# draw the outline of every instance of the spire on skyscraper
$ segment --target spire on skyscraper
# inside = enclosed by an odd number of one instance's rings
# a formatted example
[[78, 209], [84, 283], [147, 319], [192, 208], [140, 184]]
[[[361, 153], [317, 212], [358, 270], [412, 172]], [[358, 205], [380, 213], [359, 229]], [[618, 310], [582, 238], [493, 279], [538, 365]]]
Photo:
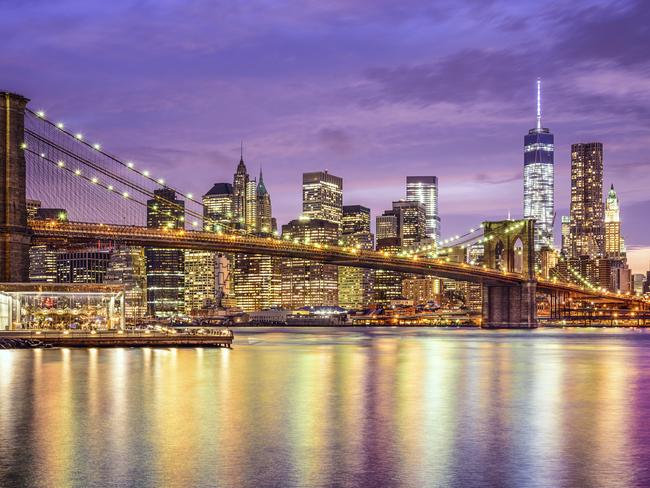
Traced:
[[245, 164], [243, 158], [243, 140], [241, 141], [240, 152], [240, 161], [237, 167], [236, 173], [241, 174], [246, 174], [247, 172]]
[[536, 124], [536, 128], [538, 131], [542, 129], [541, 118], [541, 80], [539, 77], [537, 80], [537, 101]]
[[257, 192], [258, 196], [262, 196], [268, 193], [264, 183], [263, 178], [262, 168], [260, 166], [260, 172], [259, 179], [257, 187]]

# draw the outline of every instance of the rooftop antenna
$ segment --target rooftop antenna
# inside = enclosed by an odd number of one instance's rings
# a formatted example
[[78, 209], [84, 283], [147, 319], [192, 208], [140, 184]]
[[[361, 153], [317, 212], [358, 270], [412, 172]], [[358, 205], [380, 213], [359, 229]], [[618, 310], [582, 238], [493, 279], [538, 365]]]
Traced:
[[538, 131], [542, 129], [541, 120], [541, 80], [539, 77], [537, 80], [537, 99], [536, 122], [536, 128]]
[[243, 139], [239, 142], [241, 142], [240, 151], [240, 160], [243, 161]]

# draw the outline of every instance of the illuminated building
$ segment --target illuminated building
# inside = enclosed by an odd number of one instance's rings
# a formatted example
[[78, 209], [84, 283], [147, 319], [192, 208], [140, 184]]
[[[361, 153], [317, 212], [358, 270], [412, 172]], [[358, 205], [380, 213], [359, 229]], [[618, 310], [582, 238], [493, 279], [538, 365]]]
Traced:
[[232, 208], [235, 222], [240, 226], [245, 227], [246, 215], [247, 190], [249, 187], [249, 181], [250, 179], [243, 158], [243, 144], [239, 163], [235, 172], [233, 185]]
[[199, 311], [214, 307], [216, 305], [217, 291], [217, 282], [216, 278], [217, 262], [217, 253], [208, 251], [194, 250], [186, 250], [184, 253], [184, 270], [185, 274], [184, 301], [185, 312], [188, 314], [194, 314]]
[[604, 223], [602, 191], [603, 171], [603, 146], [601, 142], [573, 144], [571, 148], [571, 174], [570, 235], [572, 251], [571, 256], [575, 258], [582, 256], [594, 258], [603, 254], [604, 248]]
[[[294, 309], [304, 306], [338, 305], [338, 274], [336, 266], [297, 258], [291, 258], [282, 260], [281, 303], [283, 307]], [[314, 243], [336, 245], [339, 238], [339, 224], [326, 220], [303, 217], [292, 221], [282, 227], [282, 239], [305, 243]]]
[[414, 201], [422, 203], [425, 207], [426, 229], [426, 237], [433, 239], [437, 242], [440, 240], [440, 219], [438, 211], [438, 179], [434, 176], [407, 176], [406, 185], [406, 197], [407, 201]]
[[57, 276], [57, 282], [62, 283], [93, 283], [98, 284], [103, 283], [107, 270], [110, 257], [110, 250], [106, 249], [80, 248], [81, 249], [68, 250], [58, 253], [56, 258]]
[[341, 226], [342, 222], [343, 182], [342, 178], [330, 174], [326, 171], [322, 172], [315, 172], [303, 173], [303, 184], [302, 188], [303, 200], [303, 215], [310, 218], [324, 220], [335, 223], [337, 226]]
[[[342, 266], [338, 270], [338, 298], [340, 306], [349, 309], [360, 309], [368, 306], [372, 301], [373, 271], [367, 269]], [[372, 250], [374, 246], [374, 240], [370, 228], [370, 209], [360, 205], [343, 206], [342, 222], [340, 244], [365, 250]]]
[[257, 206], [258, 202], [257, 193], [257, 183], [254, 179], [247, 181], [246, 188], [246, 197], [244, 227], [246, 232], [253, 233], [257, 232], [258, 228], [258, 210]]
[[620, 257], [622, 253], [620, 211], [619, 200], [612, 184], [606, 199], [604, 220], [605, 232], [605, 254], [610, 257]]
[[381, 239], [394, 238], [398, 238], [398, 223], [397, 216], [392, 213], [392, 211], [387, 211], [382, 215], [376, 217], [376, 237], [378, 242]]
[[[391, 301], [402, 298], [402, 281], [405, 276], [401, 273], [389, 270], [376, 269], [374, 275], [373, 300], [376, 304], [384, 307], [390, 305]], [[389, 237], [391, 238], [377, 239], [377, 250], [395, 254], [401, 251], [400, 239], [396, 237]]]
[[32, 219], [37, 217], [36, 216], [37, 211], [41, 206], [41, 202], [38, 200], [33, 200], [27, 199], [26, 201], [27, 215], [28, 219]]
[[554, 196], [554, 136], [548, 129], [542, 127], [541, 118], [541, 81], [537, 79], [537, 116], [536, 127], [530, 130], [524, 139], [524, 218], [536, 218], [535, 226], [536, 232], [535, 246], [537, 251], [544, 245], [553, 246]]
[[125, 309], [126, 319], [135, 319], [144, 316], [147, 311], [146, 281], [147, 281], [144, 249], [140, 247], [121, 247], [116, 249], [112, 250], [110, 257], [106, 274], [104, 279], [104, 283], [109, 284], [120, 284], [124, 286]]
[[42, 282], [55, 283], [57, 280], [57, 251], [55, 247], [47, 244], [31, 245], [29, 252], [30, 265], [29, 266], [29, 280], [33, 282]]
[[[148, 247], [145, 251], [147, 274], [147, 306], [149, 314], [158, 317], [167, 317], [184, 311], [184, 251], [180, 250]], [[176, 194], [173, 190], [166, 188], [154, 190], [154, 198], [147, 201], [147, 227], [152, 228], [184, 229], [184, 202], [176, 198]]]
[[568, 256], [571, 254], [571, 248], [572, 250], [571, 242], [571, 238], [570, 231], [571, 227], [570, 223], [571, 221], [569, 216], [561, 216], [561, 251], [563, 255]]
[[392, 213], [397, 217], [398, 235], [401, 247], [404, 248], [420, 242], [426, 238], [426, 211], [424, 205], [419, 202], [413, 201], [405, 201], [401, 200], [392, 203]]
[[231, 228], [234, 220], [233, 213], [233, 188], [231, 184], [227, 183], [215, 183], [213, 186], [202, 198], [204, 218], [203, 230], [214, 231], [226, 231]]
[[268, 234], [272, 233], [276, 230], [272, 216], [271, 197], [265, 186], [263, 179], [262, 171], [260, 169], [259, 183], [258, 181], [256, 191], [257, 233]]
[[645, 284], [646, 280], [646, 275], [639, 273], [632, 275], [632, 291], [635, 293], [640, 294], [644, 293]]
[[[33, 282], [49, 283], [53, 283], [57, 282], [57, 261], [58, 251], [55, 246], [48, 244], [38, 244], [30, 247], [29, 252], [29, 280]], [[67, 210], [58, 208], [41, 208], [41, 202], [34, 200], [28, 200], [28, 212], [31, 219], [58, 220], [66, 221], [68, 218]]]
[[440, 280], [432, 277], [421, 277], [417, 278], [407, 278], [402, 281], [402, 296], [416, 305], [426, 304], [430, 302], [434, 302], [439, 303], [440, 299]]
[[281, 289], [281, 273], [282, 259], [277, 257], [257, 254], [235, 254], [234, 287], [237, 307], [245, 312], [258, 311], [281, 305], [280, 295]]

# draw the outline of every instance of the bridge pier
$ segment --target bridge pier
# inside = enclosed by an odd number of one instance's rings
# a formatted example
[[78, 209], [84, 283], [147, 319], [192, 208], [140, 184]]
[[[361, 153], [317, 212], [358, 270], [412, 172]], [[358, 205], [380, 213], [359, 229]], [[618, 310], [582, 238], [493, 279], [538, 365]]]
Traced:
[[487, 285], [484, 293], [483, 312], [483, 327], [488, 328], [537, 328], [536, 281], [529, 281], [516, 286]]
[[20, 95], [6, 92], [0, 92], [0, 231], [0, 282], [26, 282], [29, 278], [29, 262], [30, 232], [27, 226], [26, 193], [26, 168], [24, 152], [20, 146], [24, 141], [24, 124], [25, 108], [29, 100]]

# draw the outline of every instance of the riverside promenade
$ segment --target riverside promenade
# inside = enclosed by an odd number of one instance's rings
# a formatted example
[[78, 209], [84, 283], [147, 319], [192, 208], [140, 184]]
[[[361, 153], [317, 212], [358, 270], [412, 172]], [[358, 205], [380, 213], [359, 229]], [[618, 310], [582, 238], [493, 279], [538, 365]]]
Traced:
[[231, 330], [224, 329], [215, 331], [199, 332], [179, 332], [174, 330], [164, 331], [140, 330], [133, 331], [127, 330], [92, 331], [88, 332], [65, 330], [61, 331], [43, 330], [24, 330], [4, 331], [0, 332], [0, 339], [15, 339], [29, 341], [37, 341], [56, 347], [205, 347], [221, 347], [230, 348], [235, 337]]

